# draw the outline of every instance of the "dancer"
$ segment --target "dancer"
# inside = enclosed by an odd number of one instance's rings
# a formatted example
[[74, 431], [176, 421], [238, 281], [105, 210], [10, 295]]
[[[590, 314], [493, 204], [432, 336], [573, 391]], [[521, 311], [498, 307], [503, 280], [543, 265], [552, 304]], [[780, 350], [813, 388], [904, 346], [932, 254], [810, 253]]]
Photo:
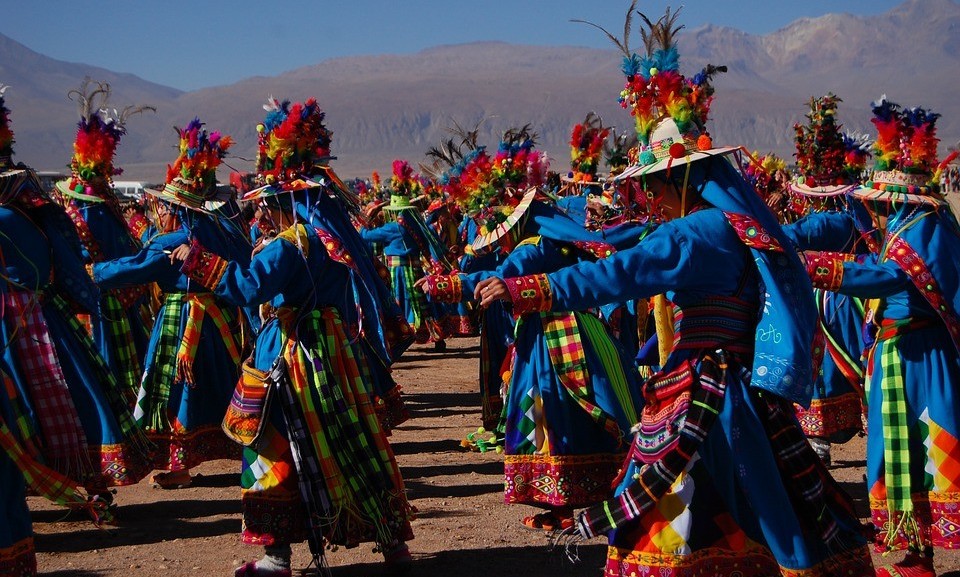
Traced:
[[[832, 248], [836, 251], [867, 254], [877, 247], [868, 234], [861, 234], [855, 226], [856, 209], [863, 210], [858, 201], [845, 196], [855, 187], [866, 163], [866, 156], [855, 140], [842, 134], [836, 116], [839, 98], [832, 94], [811, 99], [807, 126], [795, 124], [799, 178], [789, 184], [792, 194], [804, 199], [809, 215], [784, 228], [785, 233], [800, 250]], [[818, 307], [820, 327], [824, 335], [826, 352], [816, 381], [810, 407], [797, 407], [797, 416], [815, 451], [827, 466], [831, 465], [831, 444], [845, 442], [862, 431], [864, 371], [861, 356], [864, 350], [863, 327], [865, 302], [860, 299], [814, 288], [814, 296]], [[839, 234], [824, 233], [833, 222], [840, 222]]]
[[1, 298], [3, 347], [0, 368], [10, 379], [27, 409], [23, 416], [37, 434], [36, 445], [43, 463], [61, 474], [80, 482], [85, 488], [110, 500], [109, 487], [137, 483], [148, 470], [148, 444], [130, 412], [131, 394], [119, 386], [112, 372], [98, 353], [88, 331], [76, 317], [77, 312], [96, 316], [99, 293], [83, 266], [80, 243], [73, 226], [63, 209], [43, 193], [35, 173], [27, 166], [12, 164], [12, 134], [8, 126], [8, 114], [0, 94], [0, 167], [4, 174], [0, 199], [0, 268], [3, 276], [0, 291]]
[[643, 385], [646, 404], [614, 498], [578, 515], [574, 540], [606, 533], [610, 538], [605, 575], [709, 573], [715, 575], [873, 574], [872, 562], [851, 504], [807, 443], [793, 415], [792, 402], [808, 405], [812, 390], [815, 310], [804, 268], [770, 212], [725, 156], [736, 149], [714, 147], [704, 128], [713, 90], [709, 80], [720, 69], [710, 66], [691, 80], [680, 75], [674, 38], [676, 14], [669, 11], [656, 22], [646, 19], [645, 36], [654, 39], [645, 58], [627, 53], [625, 99], [636, 119], [641, 149], [637, 163], [620, 176], [639, 182], [664, 222], [636, 246], [593, 263], [582, 263], [550, 274], [482, 281], [476, 289], [484, 304], [500, 299], [512, 302], [515, 314], [582, 309], [623, 299], [648, 297], [665, 292], [674, 306], [676, 335], [662, 368]]
[[420, 184], [414, 177], [412, 168], [406, 161], [394, 160], [391, 184], [390, 203], [382, 208], [386, 224], [373, 229], [361, 228], [360, 235], [369, 243], [383, 244], [383, 252], [390, 274], [394, 297], [405, 313], [407, 322], [415, 329], [417, 343], [433, 342], [436, 351], [445, 351], [446, 330], [444, 326], [443, 310], [425, 301], [421, 292], [414, 288], [414, 283], [424, 276], [424, 265], [432, 272], [450, 271], [446, 248], [432, 229], [425, 224], [418, 208], [410, 203], [420, 190]]
[[[278, 232], [276, 239], [263, 246], [249, 265], [232, 263], [207, 250], [200, 239], [176, 249], [171, 258], [184, 261], [183, 272], [222, 298], [243, 306], [271, 301], [276, 314], [259, 331], [252, 356], [244, 365], [240, 387], [277, 398], [259, 417], [264, 421], [261, 437], [244, 450], [243, 497], [244, 542], [266, 546], [265, 557], [238, 568], [237, 577], [290, 576], [290, 544], [307, 539], [316, 561], [321, 564], [325, 544], [353, 546], [370, 541], [376, 542], [391, 570], [409, 567], [410, 555], [405, 542], [413, 537], [410, 525], [411, 511], [397, 464], [373, 408], [367, 376], [368, 353], [356, 343], [358, 330], [372, 336], [381, 333], [377, 309], [367, 307], [369, 300], [344, 302], [344, 295], [356, 295], [365, 276], [350, 248], [358, 239], [340, 239], [334, 227], [318, 227], [303, 219], [302, 212], [315, 210], [315, 201], [335, 191], [327, 184], [334, 175], [324, 164], [329, 156], [330, 132], [323, 126], [324, 114], [313, 99], [301, 103], [275, 102], [259, 132], [258, 174], [271, 184], [246, 194], [245, 200], [259, 202]], [[346, 309], [362, 308], [359, 326], [351, 325]], [[340, 215], [325, 214], [349, 227], [349, 221], [341, 206]], [[346, 190], [337, 185], [336, 192], [342, 195]]]
[[[139, 238], [133, 236], [112, 186], [113, 177], [123, 172], [113, 164], [116, 148], [125, 132], [125, 122], [130, 115], [155, 108], [129, 106], [112, 118], [107, 107], [111, 87], [104, 83], [91, 83], [88, 77], [79, 90], [70, 91], [70, 97], [77, 99], [81, 117], [74, 145], [74, 153], [70, 164], [72, 175], [70, 179], [58, 182], [56, 186], [61, 202], [74, 225], [83, 247], [85, 263], [90, 264], [135, 255], [141, 246]], [[144, 303], [146, 286], [135, 286], [127, 288], [101, 292], [97, 322], [90, 322], [93, 338], [101, 355], [131, 399], [131, 405], [138, 389], [149, 336], [149, 331], [140, 310]]]
[[225, 225], [203, 206], [215, 194], [216, 168], [233, 141], [217, 132], [207, 133], [198, 118], [179, 130], [180, 154], [168, 171], [166, 184], [159, 190], [148, 190], [159, 231], [136, 255], [94, 264], [94, 280], [105, 290], [156, 283], [164, 295], [148, 348], [134, 414], [158, 449], [153, 468], [164, 471], [153, 476], [152, 483], [161, 488], [179, 488], [191, 485], [190, 469], [208, 460], [239, 457], [239, 448], [223, 434], [220, 426], [237, 380], [243, 351], [244, 317], [238, 308], [228, 304], [179, 271], [179, 267], [170, 262], [169, 251], [195, 238], [219, 254], [245, 263], [249, 261], [251, 248], [245, 237], [233, 226]]
[[853, 193], [868, 207], [884, 237], [876, 259], [835, 252], [807, 253], [807, 268], [816, 286], [859, 298], [879, 299], [871, 309], [877, 335], [867, 359], [868, 406], [867, 477], [872, 519], [877, 531], [877, 546], [882, 550], [907, 549], [903, 560], [878, 570], [877, 575], [934, 575], [933, 560], [934, 547], [955, 548], [960, 545], [960, 536], [950, 528], [960, 521], [956, 512], [960, 507], [960, 472], [951, 464], [960, 454], [960, 406], [952, 390], [960, 375], [960, 319], [956, 316], [960, 300], [960, 270], [955, 259], [960, 250], [960, 227], [937, 188], [939, 172], [947, 163], [937, 164], [936, 122], [939, 115], [921, 108], [905, 109], [883, 98], [873, 103], [874, 123], [879, 133], [873, 148], [875, 170], [871, 179]]
[[[537, 505], [547, 511], [523, 518], [524, 527], [551, 531], [572, 526], [572, 509], [598, 502], [609, 496], [610, 486], [625, 455], [627, 431], [637, 419], [636, 408], [640, 403], [639, 389], [631, 359], [615, 342], [601, 320], [587, 311], [568, 314], [518, 315], [506, 393], [503, 428], [505, 461], [505, 503]], [[507, 132], [492, 160], [483, 152], [475, 156], [451, 187], [451, 194], [477, 222], [482, 233], [472, 246], [481, 253], [497, 245], [508, 255], [496, 271], [427, 277], [423, 287], [434, 298], [449, 301], [472, 297], [476, 282], [493, 274], [518, 275], [549, 271], [615, 251], [615, 247], [600, 242], [601, 234], [590, 235], [581, 224], [537, 197], [537, 186], [541, 185], [546, 163], [525, 129]], [[639, 230], [625, 233], [614, 232], [607, 238], [640, 238]]]

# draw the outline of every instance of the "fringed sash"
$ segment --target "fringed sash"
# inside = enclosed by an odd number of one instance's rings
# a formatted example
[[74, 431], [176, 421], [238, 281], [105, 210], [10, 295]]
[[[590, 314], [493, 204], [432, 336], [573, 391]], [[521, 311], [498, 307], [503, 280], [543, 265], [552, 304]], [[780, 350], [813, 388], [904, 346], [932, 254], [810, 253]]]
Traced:
[[881, 404], [884, 468], [884, 480], [888, 510], [892, 527], [887, 532], [887, 543], [891, 545], [900, 533], [905, 534], [911, 543], [919, 544], [919, 529], [914, 514], [914, 508], [911, 495], [909, 429], [907, 418], [907, 407], [902, 362], [898, 345], [900, 336], [905, 330], [918, 328], [912, 319], [882, 320], [878, 342], [884, 343], [880, 358], [881, 377], [880, 382], [882, 400]]
[[[167, 407], [172, 385], [176, 383], [183, 383], [191, 387], [196, 386], [193, 365], [201, 338], [204, 319], [210, 318], [215, 324], [219, 334], [233, 361], [239, 366], [241, 357], [238, 339], [231, 327], [236, 320], [236, 311], [230, 307], [221, 307], [217, 297], [211, 293], [195, 293], [173, 292], [166, 295], [161, 315], [158, 319], [160, 333], [151, 367], [144, 373], [135, 414], [136, 418], [145, 429], [153, 431], [169, 431], [170, 425]], [[180, 329], [182, 321], [186, 326], [181, 336]], [[188, 311], [182, 311], [185, 304]]]
[[[106, 502], [88, 498], [84, 494], [78, 483], [38, 462], [21, 444], [0, 415], [0, 447], [23, 475], [27, 485], [36, 493], [54, 503], [73, 509], [86, 511], [97, 526], [113, 521]], [[3, 379], [8, 380], [4, 374]]]
[[312, 310], [301, 317], [296, 309], [281, 307], [277, 312], [285, 339], [283, 353], [289, 382], [280, 387], [302, 495], [307, 505], [311, 528], [332, 543], [351, 544], [371, 535], [379, 544], [393, 543], [410, 512], [403, 495], [403, 481], [382, 431], [352, 348], [348, 343], [339, 314], [334, 309]]

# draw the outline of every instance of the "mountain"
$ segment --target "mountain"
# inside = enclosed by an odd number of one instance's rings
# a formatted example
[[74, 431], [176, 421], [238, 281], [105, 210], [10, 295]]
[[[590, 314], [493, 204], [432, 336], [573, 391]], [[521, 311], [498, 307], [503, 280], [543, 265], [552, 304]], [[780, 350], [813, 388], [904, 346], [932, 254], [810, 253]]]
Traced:
[[[362, 56], [332, 59], [271, 77], [252, 77], [231, 85], [184, 92], [99, 68], [49, 59], [0, 35], [0, 82], [12, 86], [7, 95], [17, 139], [17, 157], [40, 169], [58, 169], [69, 160], [76, 110], [65, 94], [87, 75], [114, 85], [114, 105], [153, 104], [159, 112], [131, 119], [117, 159], [130, 179], [160, 180], [175, 154], [175, 127], [198, 115], [209, 127], [234, 136], [237, 141], [229, 166], [247, 170], [255, 157], [256, 123], [263, 117], [261, 106], [269, 95], [297, 100], [314, 95], [327, 112], [339, 171], [346, 176], [368, 175], [374, 169], [386, 174], [394, 157], [423, 162], [425, 151], [443, 140], [454, 123], [471, 128], [481, 121], [481, 141], [493, 146], [504, 128], [530, 123], [558, 170], [567, 168], [569, 130], [591, 110], [598, 112], [607, 125], [631, 130], [631, 117], [615, 102], [623, 83], [619, 52], [579, 47], [533, 47], [494, 42], [439, 46], [411, 55]], [[839, 13], [799, 20], [763, 37], [724, 27], [706, 26], [682, 32], [679, 39], [682, 71], [691, 74], [707, 63], [728, 65], [729, 72], [717, 78], [710, 130], [717, 144], [741, 144], [762, 152], [773, 151], [789, 159], [793, 151], [793, 123], [803, 118], [808, 98], [831, 91], [843, 98], [839, 118], [846, 129], [871, 133], [869, 102], [886, 93], [890, 99], [908, 106], [923, 105], [944, 114], [939, 123], [942, 153], [960, 139], [960, 76], [960, 5], [954, 0], [909, 0], [886, 13], [868, 18]]]

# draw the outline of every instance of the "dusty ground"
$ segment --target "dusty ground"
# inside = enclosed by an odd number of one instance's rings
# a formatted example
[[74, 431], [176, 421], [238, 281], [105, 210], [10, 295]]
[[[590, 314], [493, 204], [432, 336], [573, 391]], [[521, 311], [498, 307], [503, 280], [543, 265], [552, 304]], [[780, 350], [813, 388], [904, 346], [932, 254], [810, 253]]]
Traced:
[[[552, 550], [545, 535], [520, 527], [518, 520], [535, 510], [524, 506], [505, 506], [502, 501], [502, 465], [499, 455], [464, 452], [458, 441], [478, 426], [477, 343], [472, 339], [451, 340], [446, 353], [434, 353], [429, 347], [414, 347], [396, 367], [396, 380], [401, 383], [413, 418], [396, 431], [391, 439], [407, 484], [410, 499], [420, 512], [413, 526], [417, 537], [410, 544], [415, 560], [414, 577], [455, 573], [457, 577], [601, 575], [605, 546], [599, 539], [580, 549], [582, 562], [578, 567], [567, 562], [559, 550]], [[238, 463], [219, 460], [200, 467], [193, 487], [176, 491], [153, 490], [146, 482], [117, 491], [121, 520], [116, 529], [98, 530], [78, 517], [64, 517], [64, 512], [35, 497], [31, 499], [40, 573], [51, 577], [232, 576], [234, 567], [261, 554], [261, 549], [240, 544]], [[835, 476], [854, 497], [862, 515], [867, 516], [864, 482], [864, 439], [856, 439], [834, 450]], [[354, 549], [328, 552], [327, 559], [336, 577], [382, 575], [381, 557], [365, 545]], [[960, 552], [938, 552], [936, 559], [938, 573], [960, 576]], [[304, 568], [311, 560], [305, 543], [294, 548], [293, 566]]]

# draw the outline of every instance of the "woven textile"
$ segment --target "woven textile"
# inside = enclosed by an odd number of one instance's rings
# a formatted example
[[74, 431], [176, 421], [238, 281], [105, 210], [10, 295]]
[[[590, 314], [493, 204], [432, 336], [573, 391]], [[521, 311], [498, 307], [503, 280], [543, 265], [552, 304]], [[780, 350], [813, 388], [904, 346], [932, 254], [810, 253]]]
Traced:
[[[239, 365], [241, 357], [240, 350], [240, 335], [233, 332], [231, 328], [235, 322], [237, 313], [232, 307], [221, 307], [217, 297], [210, 293], [193, 293], [173, 292], [166, 295], [162, 311], [158, 317], [160, 335], [157, 341], [152, 367], [143, 377], [135, 414], [138, 422], [149, 431], [170, 431], [168, 409], [171, 387], [174, 383], [183, 383], [189, 386], [195, 386], [192, 367], [198, 348], [204, 322], [208, 319], [214, 322], [218, 333], [234, 362]], [[182, 335], [180, 330], [181, 324], [185, 327]]]
[[[882, 393], [882, 403], [880, 408], [883, 416], [882, 432], [884, 441], [884, 480], [886, 488], [888, 510], [902, 515], [899, 522], [906, 523], [905, 531], [909, 534], [912, 523], [913, 503], [910, 492], [910, 467], [909, 430], [907, 422], [907, 406], [900, 352], [897, 347], [899, 336], [892, 336], [884, 342], [880, 359], [882, 374], [880, 382]], [[897, 532], [890, 531], [891, 536]]]
[[589, 383], [590, 378], [583, 345], [577, 320], [586, 322], [586, 315], [570, 313], [541, 313], [541, 320], [551, 362], [561, 383], [580, 407], [591, 416], [594, 421], [615, 438], [620, 438], [624, 435], [613, 416], [605, 412], [591, 400], [592, 395]]
[[382, 431], [351, 346], [345, 346], [348, 341], [338, 314], [334, 309], [314, 310], [299, 318], [293, 309], [280, 308], [277, 313], [287, 337], [284, 353], [288, 383], [281, 384], [281, 397], [303, 497], [307, 507], [311, 528], [332, 543], [350, 545], [369, 539], [385, 545], [409, 532], [409, 508], [403, 495], [403, 483], [391, 450]]
[[28, 379], [30, 390], [30, 401], [36, 412], [44, 443], [45, 460], [58, 470], [82, 477], [91, 473], [93, 469], [87, 457], [87, 440], [71, 396], [40, 305], [40, 294], [25, 291], [10, 290], [3, 294], [6, 322], [15, 321], [18, 325], [9, 332], [16, 332], [16, 338], [10, 344], [16, 352], [20, 370]]
[[[726, 356], [722, 353], [704, 355], [695, 378], [687, 381], [692, 388], [690, 403], [674, 446], [659, 459], [642, 467], [638, 478], [619, 496], [584, 510], [577, 519], [577, 526], [580, 534], [587, 537], [607, 533], [629, 521], [638, 518], [654, 507], [657, 502], [670, 488], [687, 466], [719, 414], [724, 398], [727, 365]], [[640, 460], [640, 450], [634, 445], [628, 458]], [[679, 370], [690, 371], [690, 365]], [[648, 405], [643, 408], [645, 413], [649, 411]], [[651, 386], [649, 382], [644, 388]]]

